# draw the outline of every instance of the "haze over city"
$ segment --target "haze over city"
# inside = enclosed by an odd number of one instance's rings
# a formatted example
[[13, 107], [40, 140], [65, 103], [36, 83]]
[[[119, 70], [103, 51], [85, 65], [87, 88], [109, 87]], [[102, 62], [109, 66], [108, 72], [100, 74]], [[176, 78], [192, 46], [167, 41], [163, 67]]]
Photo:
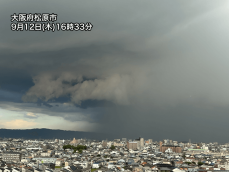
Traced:
[[[152, 138], [157, 141], [167, 138], [179, 141], [212, 142], [229, 142], [228, 138], [223, 135], [229, 128], [228, 122], [229, 118], [229, 55], [229, 2], [225, 0], [216, 1], [202, 0], [185, 1], [181, 0], [147, 0], [137, 1], [130, 0], [67, 1], [49, 1], [9, 0], [0, 2], [0, 120], [0, 128], [11, 129], [25, 129], [42, 128], [103, 133], [112, 138]], [[91, 31], [11, 31], [11, 15], [20, 13], [42, 13], [57, 14], [57, 23], [85, 23], [90, 22], [93, 26]]]

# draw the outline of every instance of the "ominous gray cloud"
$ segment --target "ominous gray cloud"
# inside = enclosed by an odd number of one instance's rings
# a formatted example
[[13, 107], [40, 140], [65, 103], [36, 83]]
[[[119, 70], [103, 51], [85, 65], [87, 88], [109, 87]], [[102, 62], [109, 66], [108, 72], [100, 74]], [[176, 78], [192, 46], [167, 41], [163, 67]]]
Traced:
[[[225, 122], [228, 118], [229, 92], [228, 46], [229, 37], [228, 33], [229, 25], [227, 19], [229, 15], [228, 11], [229, 3], [225, 1], [185, 1], [179, 0], [149, 1], [107, 1], [103, 0], [90, 2], [76, 1], [40, 1], [34, 2], [25, 0], [20, 2], [10, 0], [0, 4], [0, 20], [3, 24], [0, 33], [0, 75], [1, 95], [6, 95], [10, 98], [13, 91], [20, 95], [24, 103], [20, 102], [20, 106], [28, 106], [29, 101], [43, 106], [29, 108], [32, 112], [45, 110], [48, 115], [62, 116], [68, 120], [78, 120], [82, 118], [67, 110], [64, 116], [56, 111], [62, 108], [51, 103], [65, 103], [70, 102], [75, 104], [74, 111], [81, 109], [81, 113], [86, 115], [85, 119], [99, 124], [98, 131], [107, 131], [112, 137], [135, 137], [142, 136], [155, 139], [167, 138], [181, 140], [186, 140], [190, 138], [197, 141], [228, 141], [224, 138], [218, 138], [217, 132], [229, 128]], [[91, 22], [94, 26], [91, 32], [55, 32], [51, 33], [45, 32], [16, 32], [10, 31], [10, 15], [23, 12], [27, 13], [46, 12], [58, 14], [58, 22]], [[1, 100], [16, 102], [14, 98]]]

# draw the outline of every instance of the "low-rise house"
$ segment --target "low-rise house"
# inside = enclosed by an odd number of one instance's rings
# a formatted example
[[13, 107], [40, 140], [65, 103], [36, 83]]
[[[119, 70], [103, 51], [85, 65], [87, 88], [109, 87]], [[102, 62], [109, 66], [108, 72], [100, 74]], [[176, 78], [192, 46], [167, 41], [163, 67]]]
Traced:
[[58, 166], [62, 166], [63, 162], [64, 164], [64, 159], [56, 159], [55, 165]]

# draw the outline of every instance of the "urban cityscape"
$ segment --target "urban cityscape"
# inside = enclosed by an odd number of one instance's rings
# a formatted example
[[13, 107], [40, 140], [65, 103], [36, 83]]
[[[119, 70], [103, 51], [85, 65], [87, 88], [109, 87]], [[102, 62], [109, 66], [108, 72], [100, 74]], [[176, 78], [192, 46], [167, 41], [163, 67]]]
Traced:
[[146, 140], [140, 137], [132, 140], [125, 138], [110, 140], [104, 140], [100, 141], [87, 139], [81, 139], [63, 140], [59, 139], [49, 140], [32, 140], [5, 138], [0, 140], [0, 144], [1, 172], [117, 172], [121, 171], [126, 172], [130, 171], [137, 172], [229, 172], [229, 143], [224, 144], [220, 144], [216, 142], [210, 143], [192, 143], [191, 140], [185, 143], [167, 139], [160, 141], [155, 141], [151, 139]]

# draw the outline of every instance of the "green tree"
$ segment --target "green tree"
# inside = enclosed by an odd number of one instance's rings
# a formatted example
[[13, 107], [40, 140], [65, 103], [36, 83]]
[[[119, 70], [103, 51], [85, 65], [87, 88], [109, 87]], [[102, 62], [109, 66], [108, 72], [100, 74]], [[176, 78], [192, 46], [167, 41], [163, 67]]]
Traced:
[[111, 145], [110, 149], [113, 150], [115, 149], [115, 146], [113, 145]]
[[82, 149], [79, 149], [78, 151], [81, 155], [82, 153]]
[[87, 148], [87, 146], [81, 145], [77, 145], [76, 147], [71, 145], [64, 145], [63, 147], [64, 151], [66, 149], [73, 149], [75, 154], [76, 151], [79, 151], [79, 153], [82, 153], [82, 150], [86, 150]]
[[198, 166], [200, 166], [204, 164], [203, 162], [198, 162]]

